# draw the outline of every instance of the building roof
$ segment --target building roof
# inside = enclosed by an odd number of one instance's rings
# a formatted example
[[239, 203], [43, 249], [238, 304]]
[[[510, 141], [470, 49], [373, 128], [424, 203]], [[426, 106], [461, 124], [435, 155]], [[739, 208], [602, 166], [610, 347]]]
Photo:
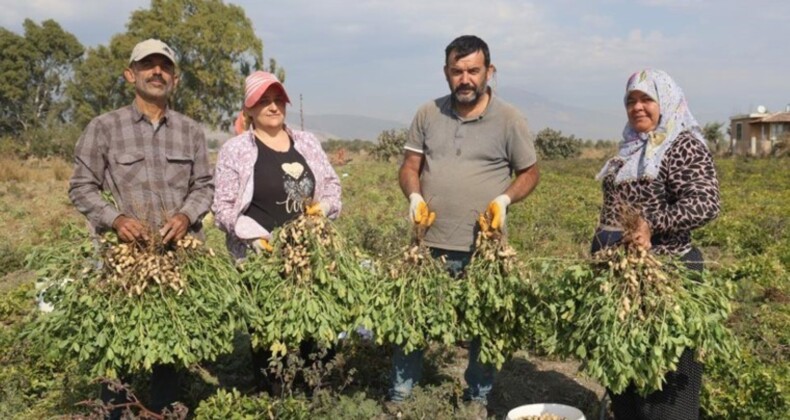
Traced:
[[762, 119], [761, 122], [790, 122], [790, 112], [776, 112], [778, 113], [774, 113], [769, 116]]
[[748, 123], [754, 123], [763, 122], [767, 123], [786, 122], [790, 122], [790, 112], [776, 112], [774, 113], [757, 113], [738, 115], [730, 117], [730, 120], [734, 121], [741, 120], [749, 120]]

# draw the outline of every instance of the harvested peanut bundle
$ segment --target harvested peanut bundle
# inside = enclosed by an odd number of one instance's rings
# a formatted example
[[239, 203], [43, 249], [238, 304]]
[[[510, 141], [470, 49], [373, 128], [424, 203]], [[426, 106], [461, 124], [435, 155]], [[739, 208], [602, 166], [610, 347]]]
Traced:
[[[239, 275], [230, 259], [219, 257], [194, 238], [187, 237], [173, 246], [144, 247], [140, 244], [120, 244], [110, 239], [101, 244], [98, 256], [103, 258], [103, 265], [98, 265], [94, 260], [74, 255], [74, 259], [82, 259], [81, 269], [66, 273], [73, 280], [62, 286], [52, 301], [55, 310], [37, 318], [25, 334], [30, 339], [38, 341], [41, 348], [51, 349], [49, 356], [54, 360], [75, 359], [85, 364], [93, 376], [117, 377], [120, 372], [149, 371], [154, 364], [170, 363], [185, 367], [207, 360], [214, 360], [218, 355], [232, 351], [235, 332], [244, 325], [241, 296], [242, 290]], [[61, 267], [52, 267], [52, 272], [62, 274]], [[86, 244], [78, 249], [91, 248], [86, 234]]]
[[[106, 269], [104, 279], [110, 287], [117, 286], [126, 291], [129, 296], [135, 295], [140, 296], [148, 286], [155, 285], [173, 289], [176, 293], [181, 294], [186, 286], [185, 280], [180, 271], [180, 266], [189, 254], [197, 253], [197, 249], [203, 245], [202, 241], [189, 234], [172, 245], [156, 246], [151, 242], [117, 243], [117, 240], [105, 238], [101, 241], [105, 246], [103, 257]], [[214, 251], [208, 248], [204, 251], [214, 256]]]
[[[672, 277], [664, 271], [663, 265], [657, 258], [641, 247], [629, 247], [624, 249], [608, 248], [600, 251], [593, 256], [594, 260], [605, 263], [611, 272], [611, 276], [620, 280], [615, 287], [619, 287], [621, 294], [621, 305], [617, 315], [620, 321], [624, 321], [627, 316], [633, 314], [641, 320], [645, 320], [646, 313], [656, 310], [659, 304], [659, 299], [666, 299], [665, 305], [675, 311], [680, 309], [670, 302], [675, 299], [676, 293], [681, 284], [677, 277]], [[609, 282], [605, 282], [600, 285], [602, 293], [609, 293], [613, 285]]]
[[304, 214], [273, 232], [273, 252], [248, 258], [242, 267], [242, 274], [251, 291], [252, 304], [248, 309], [254, 347], [268, 347], [278, 355], [299, 347], [300, 342], [311, 337], [324, 347], [335, 342], [340, 332], [349, 330], [368, 298], [363, 294], [369, 273], [359, 265], [363, 257], [358, 251], [348, 247], [331, 222], [324, 217]]
[[665, 374], [676, 369], [680, 356], [686, 348], [695, 349], [697, 360], [724, 358], [737, 353], [734, 338], [725, 325], [730, 309], [731, 283], [715, 278], [708, 273], [693, 272], [671, 259], [661, 260], [643, 249], [628, 243], [599, 251], [590, 262], [571, 265], [563, 264], [544, 269], [545, 277], [554, 277], [542, 284], [540, 294], [548, 309], [545, 317], [556, 320], [554, 336], [543, 339], [548, 351], [567, 357], [575, 357], [582, 361], [582, 370], [615, 393], [621, 393], [632, 382], [640, 393], [646, 394], [662, 388]]
[[478, 218], [479, 229], [472, 258], [466, 269], [457, 306], [461, 323], [462, 335], [467, 338], [479, 337], [481, 341], [480, 362], [495, 364], [498, 368], [517, 350], [525, 346], [529, 327], [529, 314], [532, 310], [533, 305], [528, 292], [530, 285], [529, 280], [517, 263], [515, 250], [508, 244], [504, 235], [500, 230], [491, 229], [491, 215], [483, 212]]
[[454, 344], [457, 339], [457, 316], [455, 310], [455, 303], [459, 286], [458, 281], [452, 278], [445, 267], [445, 261], [432, 256], [429, 248], [423, 244], [421, 234], [425, 232], [423, 227], [417, 227], [415, 231], [416, 236], [411, 245], [404, 247], [399, 255], [392, 258], [383, 265], [383, 274], [377, 279], [376, 288], [369, 293], [374, 296], [373, 305], [367, 308], [363, 325], [374, 330], [378, 344], [388, 343], [400, 346], [405, 353], [424, 348], [430, 341], [438, 341], [447, 344]]

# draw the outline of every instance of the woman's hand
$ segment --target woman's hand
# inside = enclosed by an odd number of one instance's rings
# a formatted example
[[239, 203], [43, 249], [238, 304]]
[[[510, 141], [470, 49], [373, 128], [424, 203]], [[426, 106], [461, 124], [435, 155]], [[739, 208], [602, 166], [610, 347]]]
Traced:
[[623, 242], [628, 245], [631, 245], [648, 251], [651, 247], [651, 236], [652, 236], [649, 225], [643, 217], [639, 217], [634, 230], [626, 233], [623, 237]]
[[319, 216], [324, 217], [328, 214], [329, 210], [329, 204], [322, 201], [318, 201], [306, 207], [306, 215], [315, 215]]
[[249, 243], [250, 247], [256, 254], [269, 253], [273, 252], [273, 247], [266, 238], [259, 238], [253, 240]]

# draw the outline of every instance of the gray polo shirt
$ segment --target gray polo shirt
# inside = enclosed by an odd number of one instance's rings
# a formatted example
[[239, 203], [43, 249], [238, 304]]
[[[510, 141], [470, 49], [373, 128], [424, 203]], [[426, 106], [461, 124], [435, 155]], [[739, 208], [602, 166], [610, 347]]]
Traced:
[[484, 211], [491, 200], [505, 191], [512, 181], [512, 173], [532, 166], [537, 160], [533, 142], [529, 136], [526, 118], [513, 106], [502, 101], [492, 94], [489, 104], [481, 116], [465, 120], [459, 117], [452, 108], [452, 96], [448, 95], [425, 104], [418, 110], [409, 131], [405, 149], [424, 154], [424, 164], [420, 177], [422, 194], [431, 210], [436, 212], [436, 220], [425, 236], [425, 245], [448, 250], [471, 251], [474, 243], [474, 229], [478, 214]]

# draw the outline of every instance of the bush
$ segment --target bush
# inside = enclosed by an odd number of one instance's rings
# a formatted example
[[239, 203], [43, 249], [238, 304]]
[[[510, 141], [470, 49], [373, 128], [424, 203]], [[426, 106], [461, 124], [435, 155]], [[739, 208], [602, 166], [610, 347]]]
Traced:
[[702, 412], [705, 418], [728, 419], [758, 419], [781, 418], [786, 415], [790, 402], [786, 389], [790, 385], [789, 376], [786, 366], [778, 365], [771, 366], [762, 364], [749, 356], [748, 352], [744, 352], [742, 361], [731, 364], [718, 364], [707, 368], [701, 399]]
[[8, 137], [0, 139], [0, 150], [4, 155], [11, 154], [24, 158], [33, 157], [38, 157], [40, 158], [58, 156], [70, 160], [73, 156], [74, 148], [81, 132], [75, 125], [56, 124], [49, 127], [40, 127], [31, 129], [22, 133], [19, 138], [13, 139]]
[[228, 391], [219, 389], [216, 394], [200, 403], [195, 412], [195, 419], [217, 419], [221, 418], [230, 419], [282, 418], [295, 419], [305, 419], [310, 418], [308, 402], [301, 398], [272, 399], [264, 394], [257, 396], [245, 396], [235, 389]]
[[349, 152], [357, 152], [364, 151], [369, 152], [375, 148], [375, 144], [366, 140], [356, 139], [352, 140], [330, 139], [323, 142], [322, 145], [323, 150], [327, 153], [331, 153], [343, 149]]
[[377, 144], [373, 150], [373, 154], [376, 159], [380, 161], [385, 161], [389, 162], [402, 156], [407, 136], [407, 131], [403, 129], [398, 130], [394, 129], [382, 131], [377, 138]]
[[568, 136], [563, 136], [561, 131], [549, 128], [545, 128], [538, 133], [536, 137], [535, 144], [538, 154], [541, 158], [550, 160], [555, 159], [566, 159], [576, 157], [580, 155], [582, 146], [581, 141], [572, 135]]

